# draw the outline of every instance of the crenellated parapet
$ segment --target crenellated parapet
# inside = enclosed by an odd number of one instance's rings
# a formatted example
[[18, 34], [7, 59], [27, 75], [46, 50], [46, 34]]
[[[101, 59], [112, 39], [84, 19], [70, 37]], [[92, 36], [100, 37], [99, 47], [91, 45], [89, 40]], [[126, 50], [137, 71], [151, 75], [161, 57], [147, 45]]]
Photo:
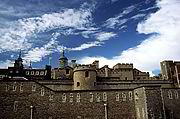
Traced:
[[95, 70], [96, 68], [96, 66], [91, 64], [86, 65], [84, 64], [80, 65], [82, 64], [78, 64], [74, 69], [74, 72], [78, 71], [89, 70]]
[[94, 90], [96, 85], [96, 75], [97, 77], [96, 66], [94, 65], [91, 64], [87, 65], [78, 65], [74, 68], [73, 75], [74, 86], [74, 90]]
[[113, 69], [119, 69], [124, 68], [128, 68], [132, 69], [133, 68], [133, 64], [131, 63], [120, 63], [116, 64], [114, 67], [113, 65]]

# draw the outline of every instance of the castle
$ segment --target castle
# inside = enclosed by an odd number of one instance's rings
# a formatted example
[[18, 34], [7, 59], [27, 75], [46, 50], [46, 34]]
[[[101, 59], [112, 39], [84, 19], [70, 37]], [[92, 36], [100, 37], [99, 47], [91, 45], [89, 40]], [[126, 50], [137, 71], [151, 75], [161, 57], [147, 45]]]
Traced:
[[95, 61], [91, 64], [86, 65], [80, 64], [76, 64], [76, 60], [71, 60], [71, 66], [68, 65], [68, 59], [63, 52], [59, 60], [60, 64], [59, 67], [52, 69], [50, 65], [46, 65], [44, 69], [34, 69], [31, 65], [27, 68], [24, 68], [20, 52], [18, 59], [15, 62], [13, 67], [8, 67], [8, 69], [0, 69], [0, 119], [28, 119], [26, 118], [34, 119], [180, 119], [179, 109], [180, 103], [180, 96], [179, 98], [180, 90], [179, 85], [180, 69], [180, 62], [170, 61], [164, 61], [160, 63], [161, 67], [161, 76], [150, 77], [148, 72], [143, 72], [133, 67], [133, 64], [123, 63], [119, 63], [111, 68], [106, 65], [100, 68], [99, 65], [99, 61]]

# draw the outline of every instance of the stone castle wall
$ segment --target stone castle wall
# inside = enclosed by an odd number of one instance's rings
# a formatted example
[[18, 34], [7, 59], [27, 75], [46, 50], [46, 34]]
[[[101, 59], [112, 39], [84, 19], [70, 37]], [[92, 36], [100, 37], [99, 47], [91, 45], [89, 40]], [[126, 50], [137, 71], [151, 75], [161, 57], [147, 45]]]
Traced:
[[96, 78], [97, 74], [95, 68], [95, 66], [93, 65], [81, 65], [77, 66], [74, 70], [73, 78], [74, 84], [74, 90], [94, 90], [96, 85]]
[[[115, 119], [124, 118], [135, 119], [134, 98], [132, 94], [134, 90], [118, 90], [110, 91], [106, 90], [102, 91], [95, 90], [97, 91], [53, 91], [46, 87], [40, 84], [33, 82], [27, 81], [29, 82], [4, 82], [0, 84], [0, 99], [2, 103], [0, 105], [0, 111], [1, 113], [0, 118], [5, 119], [25, 119], [30, 118], [30, 106], [33, 106], [33, 119], [40, 119], [44, 118], [49, 119], [49, 118], [62, 119], [62, 118], [67, 119], [71, 118], [74, 119], [80, 118], [95, 119], [105, 119], [105, 105], [107, 103], [108, 119]], [[32, 86], [36, 86], [36, 90], [32, 91]], [[13, 92], [14, 84], [18, 87]], [[23, 84], [23, 92], [21, 86], [21, 92], [20, 89], [21, 84]], [[9, 85], [8, 91], [7, 89], [6, 85]]]

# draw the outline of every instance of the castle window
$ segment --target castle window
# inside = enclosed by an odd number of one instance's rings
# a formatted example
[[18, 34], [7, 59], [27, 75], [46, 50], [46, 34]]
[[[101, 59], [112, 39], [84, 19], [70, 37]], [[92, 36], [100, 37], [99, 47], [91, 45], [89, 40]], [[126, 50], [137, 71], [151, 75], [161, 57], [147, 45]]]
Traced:
[[70, 93], [70, 101], [68, 101], [72, 103], [73, 101], [73, 93]]
[[80, 82], [77, 82], [77, 87], [81, 86], [80, 85]]
[[76, 100], [77, 98], [77, 102], [80, 102], [80, 93], [77, 93], [77, 97]]
[[93, 93], [90, 93], [90, 102], [93, 102]]
[[66, 74], [69, 74], [70, 73], [69, 69], [66, 69]]
[[6, 92], [9, 91], [9, 86], [10, 85], [6, 84]]
[[129, 100], [132, 100], [132, 91], [130, 91], [129, 94]]
[[96, 101], [99, 102], [100, 102], [100, 97], [99, 93], [96, 93]]
[[13, 85], [13, 91], [16, 91], [17, 88], [16, 83], [16, 81]]
[[174, 119], [174, 115], [172, 110], [170, 113], [170, 119]]
[[94, 86], [96, 86], [96, 82], [94, 82]]
[[41, 96], [44, 96], [44, 87], [42, 87], [41, 90]]
[[126, 80], [129, 78], [125, 77], [125, 81]]
[[50, 94], [49, 97], [49, 101], [52, 101], [53, 99], [53, 94]]
[[36, 75], [39, 75], [39, 71], [36, 71]]
[[126, 94], [124, 93], [122, 93], [122, 101], [126, 101]]
[[26, 75], [29, 75], [29, 71], [26, 71]]
[[23, 83], [21, 83], [20, 86], [20, 92], [23, 92]]
[[171, 90], [169, 90], [168, 93], [168, 97], [169, 99], [173, 99]]
[[85, 71], [85, 77], [89, 77], [89, 72], [87, 71]]
[[137, 92], [135, 94], [135, 99], [136, 101], [139, 100], [139, 96]]
[[45, 72], [45, 76], [47, 73], [47, 69]]
[[119, 101], [119, 93], [116, 93], [116, 101]]
[[40, 75], [44, 75], [44, 71], [42, 71], [41, 70]]
[[105, 91], [103, 94], [103, 101], [107, 101], [107, 93]]
[[34, 83], [32, 86], [32, 91], [36, 91], [36, 85]]
[[62, 102], [66, 102], [66, 95], [67, 94], [63, 93], [62, 98]]
[[13, 111], [16, 112], [17, 112], [18, 102], [19, 101], [14, 101]]
[[175, 98], [178, 99], [179, 99], [179, 96], [178, 91], [175, 90], [174, 92], [175, 94]]
[[34, 71], [31, 71], [31, 75], [34, 75]]

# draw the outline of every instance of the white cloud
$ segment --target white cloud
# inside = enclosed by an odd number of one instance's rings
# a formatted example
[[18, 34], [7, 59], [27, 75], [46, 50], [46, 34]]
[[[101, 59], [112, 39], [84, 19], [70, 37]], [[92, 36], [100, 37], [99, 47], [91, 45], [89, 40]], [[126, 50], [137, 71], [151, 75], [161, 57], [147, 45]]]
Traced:
[[112, 17], [106, 20], [104, 24], [102, 25], [108, 28], [110, 28], [114, 29], [116, 27], [120, 26], [124, 24], [128, 21], [128, 19], [124, 19], [123, 17], [128, 14], [132, 12], [136, 7], [138, 5], [134, 5], [130, 6], [124, 9], [123, 10], [121, 13], [114, 17]]
[[3, 68], [7, 68], [11, 66], [13, 66], [14, 61], [8, 60], [4, 61], [0, 61], [0, 67]]
[[138, 19], [143, 17], [147, 15], [145, 14], [138, 14], [132, 17], [131, 18], [131, 19], [135, 20], [139, 20]]
[[67, 50], [72, 51], [78, 51], [93, 47], [98, 46], [102, 46], [103, 43], [104, 45], [104, 41], [108, 40], [116, 36], [116, 34], [112, 32], [100, 32], [95, 34], [96, 41], [85, 43], [80, 45], [80, 46], [73, 48], [67, 48]]
[[[91, 26], [91, 19], [92, 21], [91, 14], [91, 8], [89, 7], [83, 8], [85, 7], [84, 3], [80, 8], [81, 9], [65, 9], [60, 12], [55, 13], [45, 14], [39, 17], [35, 17], [29, 18], [20, 19], [12, 24], [11, 27], [5, 29], [5, 28], [0, 29], [1, 33], [0, 34], [0, 43], [1, 41], [0, 48], [0, 52], [12, 51], [16, 51], [20, 49], [24, 50], [28, 50], [33, 47], [33, 43], [32, 40], [30, 44], [29, 40], [30, 41], [32, 36], [37, 34], [38, 33], [47, 31], [59, 28], [72, 28], [82, 30], [87, 30], [89, 26], [90, 28]], [[73, 32], [67, 30], [67, 33]]]
[[26, 65], [29, 61], [35, 62], [38, 62], [42, 60], [42, 58], [50, 54], [55, 50], [56, 50], [57, 46], [56, 38], [57, 40], [57, 37], [61, 34], [57, 33], [54, 33], [52, 34], [53, 36], [49, 42], [43, 46], [41, 47], [36, 47], [31, 50], [26, 53], [28, 54], [25, 54], [23, 58], [25, 62]]
[[161, 1], [157, 1], [157, 5], [160, 9], [155, 13], [151, 14], [144, 22], [139, 23], [137, 27], [137, 32], [145, 34], [149, 34], [156, 33], [150, 37], [142, 42], [141, 44], [137, 46], [124, 51], [118, 56], [112, 57], [114, 58], [109, 59], [102, 57], [85, 57], [79, 60], [80, 63], [92, 63], [93, 60], [100, 60], [100, 66], [107, 64], [112, 67], [114, 65], [119, 62], [123, 62], [134, 63], [134, 67], [135, 67], [143, 71], [148, 71], [152, 72], [154, 70], [160, 69], [159, 63], [163, 60], [169, 59], [176, 60], [180, 60], [180, 46], [179, 48], [180, 40], [179, 41], [180, 33], [180, 15], [179, 17], [180, 11], [180, 1], [176, 0], [165, 0]]
[[98, 41], [102, 41], [109, 40], [111, 38], [116, 36], [116, 34], [112, 32], [101, 32], [96, 34], [96, 38]]
[[101, 44], [104, 44], [98, 41], [93, 41], [95, 42], [85, 43], [83, 44], [78, 47], [73, 48], [69, 48], [68, 50], [73, 51], [78, 51], [82, 50], [93, 47], [97, 46], [101, 46]]

